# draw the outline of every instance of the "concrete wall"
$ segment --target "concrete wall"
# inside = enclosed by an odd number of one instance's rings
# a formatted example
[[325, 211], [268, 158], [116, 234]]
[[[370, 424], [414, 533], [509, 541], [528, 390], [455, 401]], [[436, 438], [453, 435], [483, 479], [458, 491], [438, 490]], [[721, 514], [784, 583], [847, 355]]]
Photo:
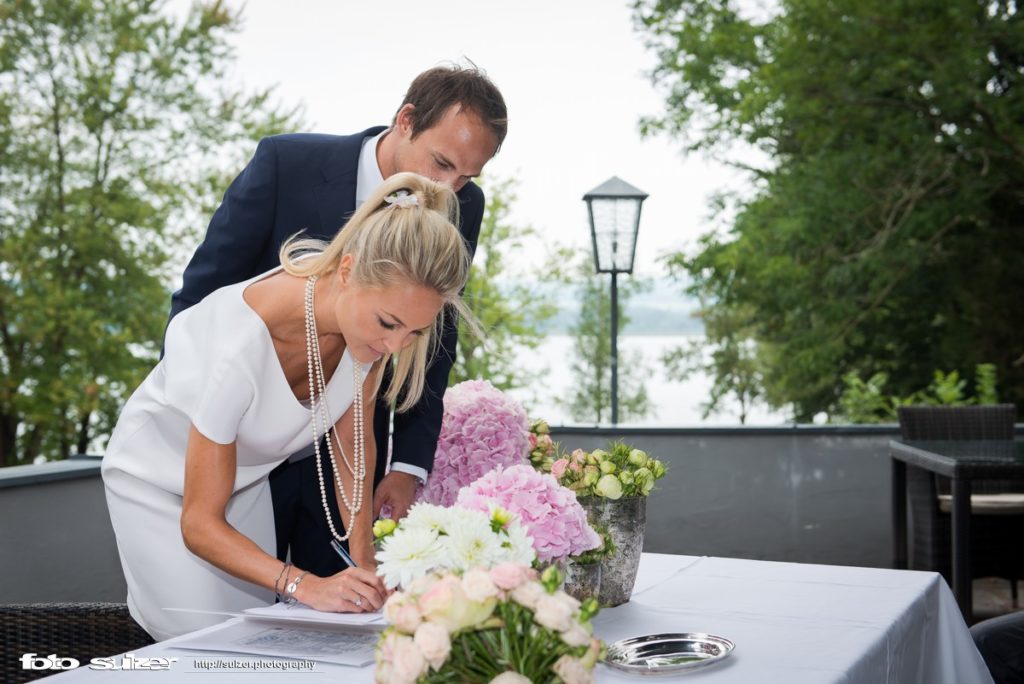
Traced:
[[891, 568], [892, 540], [888, 441], [897, 437], [896, 426], [859, 427], [803, 426], [785, 428], [643, 430], [629, 429], [555, 429], [552, 436], [566, 448], [594, 449], [618, 438], [666, 462], [670, 470], [649, 499], [644, 551], [654, 552]]
[[18, 466], [0, 469], [0, 603], [79, 601], [125, 602], [126, 590], [99, 473], [99, 459], [49, 463], [38, 466]]
[[[661, 429], [564, 428], [554, 430], [554, 437], [566, 447], [593, 449], [619, 437], [665, 461], [671, 469], [649, 500], [645, 550], [656, 552], [883, 567], [891, 563], [889, 440], [897, 435], [893, 426], [855, 428], [802, 426], [785, 428]], [[100, 481], [98, 459], [0, 469], [0, 603], [35, 601], [124, 601], [125, 588]]]

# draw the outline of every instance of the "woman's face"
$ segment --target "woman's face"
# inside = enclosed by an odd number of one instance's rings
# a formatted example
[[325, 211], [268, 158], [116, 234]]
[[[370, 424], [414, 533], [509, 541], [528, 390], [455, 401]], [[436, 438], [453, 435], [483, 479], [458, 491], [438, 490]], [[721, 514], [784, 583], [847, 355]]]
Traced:
[[345, 339], [350, 355], [361, 363], [371, 364], [386, 353], [395, 353], [417, 341], [420, 337], [428, 334], [443, 304], [442, 298], [434, 290], [412, 283], [404, 283], [382, 287], [370, 287], [359, 285], [346, 275], [344, 265], [338, 275], [342, 280], [342, 289], [335, 309], [338, 325]]

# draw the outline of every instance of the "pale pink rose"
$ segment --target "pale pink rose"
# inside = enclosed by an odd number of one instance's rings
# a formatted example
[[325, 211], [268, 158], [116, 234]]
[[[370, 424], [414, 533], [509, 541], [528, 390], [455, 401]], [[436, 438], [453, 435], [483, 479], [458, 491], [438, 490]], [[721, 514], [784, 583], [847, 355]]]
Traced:
[[565, 471], [569, 463], [568, 459], [562, 458], [553, 462], [551, 469], [551, 474], [556, 478], [561, 478]]
[[503, 590], [510, 590], [515, 588], [529, 579], [527, 566], [515, 563], [503, 563], [494, 567], [490, 571], [490, 577], [497, 587]]
[[540, 446], [546, 450], [550, 450], [551, 447], [553, 447], [553, 441], [549, 434], [544, 434], [537, 438], [537, 442]]
[[415, 632], [422, 622], [423, 617], [416, 605], [408, 604], [400, 607], [396, 613], [392, 622], [398, 630], [407, 634], [411, 634]]
[[466, 572], [462, 579], [462, 588], [465, 594], [470, 600], [478, 602], [483, 602], [498, 595], [499, 590], [491, 578], [488, 572], [481, 570], [472, 570]]
[[427, 662], [422, 653], [411, 637], [399, 638], [395, 645], [391, 679], [392, 684], [414, 684], [419, 677], [427, 671]]
[[573, 614], [571, 608], [557, 597], [545, 594], [537, 600], [535, 611], [535, 618], [537, 622], [553, 631], [560, 632], [567, 630], [571, 625]]
[[451, 643], [449, 634], [442, 626], [432, 623], [423, 623], [416, 630], [414, 638], [415, 644], [434, 670], [439, 670], [444, 664], [448, 657], [451, 650]]
[[581, 604], [579, 600], [563, 591], [558, 591], [552, 596], [557, 600], [565, 604], [571, 613], [575, 614], [579, 611]]
[[436, 622], [452, 633], [480, 624], [492, 614], [496, 605], [496, 599], [490, 598], [482, 602], [472, 601], [463, 593], [460, 578], [450, 575], [443, 578], [419, 599], [419, 608], [426, 621]]
[[491, 680], [488, 684], [532, 684], [528, 678], [517, 672], [507, 671], [500, 674]]
[[511, 594], [513, 599], [519, 604], [532, 610], [536, 607], [538, 602], [542, 597], [547, 596], [546, 590], [540, 583], [531, 581], [523, 584], [513, 589]]
[[537, 437], [532, 432], [528, 436], [529, 448], [531, 451], [536, 448], [537, 444]]
[[577, 620], [571, 620], [570, 627], [566, 630], [562, 631], [561, 636], [562, 640], [568, 645], [573, 647], [586, 646], [591, 643], [591, 635]]
[[581, 465], [586, 464], [588, 453], [581, 449], [577, 449], [572, 452], [571, 457], [573, 462]]
[[601, 640], [597, 638], [592, 638], [587, 652], [582, 656], [581, 661], [582, 667], [589, 669], [595, 666], [603, 649], [603, 644]]
[[415, 596], [421, 596], [437, 583], [439, 578], [435, 575], [431, 574], [427, 574], [416, 578], [410, 583], [408, 587], [404, 587], [406, 593]]
[[579, 659], [574, 658], [568, 654], [563, 656], [552, 666], [552, 670], [567, 684], [590, 684], [593, 680], [593, 674], [583, 666]]
[[392, 681], [392, 667], [390, 663], [378, 663], [374, 671], [374, 680], [376, 684], [390, 684]]
[[583, 465], [573, 459], [569, 464], [569, 470], [576, 474], [583, 472]]

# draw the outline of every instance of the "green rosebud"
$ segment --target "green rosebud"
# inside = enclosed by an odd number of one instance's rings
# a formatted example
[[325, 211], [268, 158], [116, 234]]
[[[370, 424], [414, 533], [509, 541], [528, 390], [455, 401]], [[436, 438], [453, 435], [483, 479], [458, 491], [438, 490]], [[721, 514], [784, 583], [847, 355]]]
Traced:
[[667, 470], [663, 463], [659, 460], [652, 458], [650, 466], [655, 479], [659, 479], [665, 475]]
[[397, 526], [397, 522], [388, 518], [382, 518], [384, 519], [379, 519], [373, 523], [372, 529], [375, 539], [381, 539], [393, 533]]
[[642, 467], [646, 465], [649, 459], [648, 455], [644, 451], [637, 449], [633, 449], [629, 452], [628, 459], [629, 463], [635, 466]]
[[531, 427], [531, 431], [537, 434], [550, 434], [550, 430], [549, 426], [546, 421], [542, 419], [539, 419], [534, 421]]
[[653, 482], [654, 478], [652, 471], [647, 467], [641, 467], [633, 472], [634, 479], [636, 483], [641, 485], [648, 480]]
[[595, 486], [595, 492], [598, 496], [602, 496], [614, 500], [619, 499], [623, 493], [623, 488], [618, 478], [610, 474], [606, 474], [600, 478]]
[[583, 601], [580, 606], [580, 621], [585, 622], [590, 620], [600, 611], [600, 605], [596, 597], [590, 597]]
[[558, 590], [564, 580], [564, 576], [556, 566], [550, 565], [541, 573], [540, 580], [547, 592], [551, 594]]
[[610, 456], [607, 452], [601, 449], [596, 449], [589, 454], [595, 459], [596, 462], [598, 462], [606, 459]]
[[621, 483], [626, 486], [634, 484], [634, 475], [629, 471], [623, 471], [619, 473], [618, 477]]
[[596, 484], [600, 478], [600, 473], [596, 466], [587, 466], [585, 470], [583, 481], [585, 485], [589, 487], [596, 485]]
[[644, 481], [640, 486], [642, 495], [645, 496], [649, 495], [652, 490], [654, 486], [654, 482], [653, 478]]
[[601, 472], [605, 474], [611, 474], [616, 472], [616, 465], [611, 461], [601, 461], [599, 465]]

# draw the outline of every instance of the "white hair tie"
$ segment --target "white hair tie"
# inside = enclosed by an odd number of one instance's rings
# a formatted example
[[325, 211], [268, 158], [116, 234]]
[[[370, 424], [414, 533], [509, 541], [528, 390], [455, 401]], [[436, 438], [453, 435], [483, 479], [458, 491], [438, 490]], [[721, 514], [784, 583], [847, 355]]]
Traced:
[[415, 207], [419, 205], [417, 196], [408, 192], [407, 190], [399, 190], [383, 198], [386, 203], [394, 207], [405, 208]]

